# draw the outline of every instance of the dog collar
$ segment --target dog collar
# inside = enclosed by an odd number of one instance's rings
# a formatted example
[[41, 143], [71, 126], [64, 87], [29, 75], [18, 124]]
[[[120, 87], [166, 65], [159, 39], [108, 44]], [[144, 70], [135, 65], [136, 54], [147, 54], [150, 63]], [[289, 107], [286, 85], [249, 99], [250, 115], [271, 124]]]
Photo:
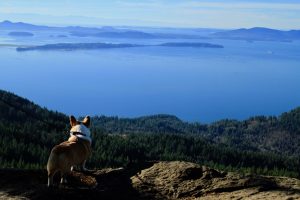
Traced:
[[81, 135], [86, 136], [86, 134], [79, 132], [70, 132], [71, 135]]

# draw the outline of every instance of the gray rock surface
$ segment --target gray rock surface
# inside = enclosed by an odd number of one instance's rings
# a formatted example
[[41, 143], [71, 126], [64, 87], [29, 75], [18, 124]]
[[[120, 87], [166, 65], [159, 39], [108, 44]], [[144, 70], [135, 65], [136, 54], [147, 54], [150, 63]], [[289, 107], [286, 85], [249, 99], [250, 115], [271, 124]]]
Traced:
[[253, 175], [242, 175], [235, 173], [230, 173], [222, 172], [192, 163], [175, 161], [176, 162], [160, 162], [155, 164], [151, 167], [143, 170], [131, 178], [133, 187], [143, 196], [148, 198], [165, 199], [274, 199], [300, 199], [300, 181], [292, 178], [278, 177], [272, 177]]
[[[29, 170], [7, 169], [0, 169], [0, 199], [41, 199], [45, 200], [50, 199], [110, 199], [182, 199], [186, 200], [199, 199], [232, 199], [236, 200], [245, 199], [268, 199], [273, 200], [280, 199], [291, 200], [300, 199], [300, 180], [286, 177], [275, 177], [252, 175], [243, 175], [231, 172], [223, 172], [196, 164], [187, 162], [174, 161], [168, 162], [144, 163], [138, 166], [132, 165], [125, 168], [93, 170], [86, 172], [72, 172], [67, 178], [68, 184], [49, 189], [46, 185], [47, 181], [47, 174], [45, 170]], [[56, 182], [59, 182], [59, 177], [56, 177]]]

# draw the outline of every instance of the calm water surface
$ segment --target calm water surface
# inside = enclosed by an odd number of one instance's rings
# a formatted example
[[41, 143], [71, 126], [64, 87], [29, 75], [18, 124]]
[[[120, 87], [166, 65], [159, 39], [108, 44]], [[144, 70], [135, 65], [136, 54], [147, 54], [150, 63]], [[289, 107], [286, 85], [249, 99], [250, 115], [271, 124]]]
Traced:
[[[257, 42], [251, 43], [242, 41], [215, 40], [207, 42], [225, 45], [225, 49], [208, 49], [159, 47], [95, 50], [91, 51], [46, 51], [16, 52], [13, 47], [0, 47], [1, 70], [0, 79], [0, 88], [10, 91], [27, 98], [42, 106], [68, 114], [83, 115], [117, 115], [123, 117], [134, 117], [160, 113], [173, 114], [186, 121], [210, 122], [225, 118], [244, 119], [254, 115], [276, 115], [294, 108], [300, 105], [300, 42], [287, 43], [273, 42]], [[148, 43], [159, 43], [163, 41], [152, 40]]]

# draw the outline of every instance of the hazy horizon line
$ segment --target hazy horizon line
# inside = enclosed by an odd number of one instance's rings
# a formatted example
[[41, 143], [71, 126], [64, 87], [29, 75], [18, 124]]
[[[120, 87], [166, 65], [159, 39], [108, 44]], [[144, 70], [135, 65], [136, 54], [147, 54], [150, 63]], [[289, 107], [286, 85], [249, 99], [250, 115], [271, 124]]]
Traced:
[[191, 26], [187, 27], [177, 26], [171, 26], [151, 25], [131, 25], [121, 24], [117, 25], [97, 24], [90, 24], [86, 23], [86, 24], [81, 23], [75, 24], [65, 23], [61, 24], [51, 23], [43, 22], [45, 23], [37, 23], [24, 21], [5, 19], [1, 19], [0, 23], [6, 22], [5, 21], [13, 23], [21, 23], [33, 25], [38, 26], [59, 27], [59, 28], [68, 27], [74, 27], [78, 26], [81, 27], [92, 28], [111, 27], [123, 27], [146, 28], [161, 29], [159, 28], [170, 29], [213, 29], [230, 30], [241, 29], [262, 28], [285, 31], [296, 30], [300, 30], [300, 27], [296, 29], [288, 28], [290, 29], [278, 28], [271, 27], [265, 26], [251, 26], [226, 28], [222, 27], [206, 27], [194, 26], [196, 27]]

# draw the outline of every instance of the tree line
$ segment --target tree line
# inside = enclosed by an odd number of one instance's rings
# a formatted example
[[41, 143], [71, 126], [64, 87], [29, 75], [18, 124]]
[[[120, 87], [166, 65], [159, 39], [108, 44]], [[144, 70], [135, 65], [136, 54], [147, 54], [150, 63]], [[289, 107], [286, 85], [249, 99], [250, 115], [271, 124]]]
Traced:
[[[253, 173], [299, 177], [299, 156], [287, 150], [283, 143], [278, 142], [281, 138], [293, 148], [295, 152], [299, 152], [299, 142], [294, 138], [299, 135], [299, 108], [278, 117], [256, 117], [245, 121], [225, 120], [210, 124], [189, 123], [183, 122], [176, 117], [167, 115], [160, 115], [131, 119], [122, 119], [115, 117], [107, 117], [101, 116], [92, 118], [93, 126], [92, 125], [93, 142], [92, 146], [93, 152], [87, 167], [94, 168], [127, 166], [133, 163], [137, 164], [147, 161], [172, 160], [183, 160], [210, 166], [218, 169], [239, 171], [243, 173]], [[9, 168], [44, 169], [52, 147], [66, 139], [69, 128], [68, 119], [66, 115], [43, 108], [26, 99], [17, 96], [8, 92], [0, 91], [0, 168]], [[255, 147], [252, 143], [270, 136], [274, 132], [276, 137], [271, 145], [259, 146], [260, 142]], [[277, 149], [266, 149], [274, 145]], [[276, 153], [283, 149], [284, 153]]]

